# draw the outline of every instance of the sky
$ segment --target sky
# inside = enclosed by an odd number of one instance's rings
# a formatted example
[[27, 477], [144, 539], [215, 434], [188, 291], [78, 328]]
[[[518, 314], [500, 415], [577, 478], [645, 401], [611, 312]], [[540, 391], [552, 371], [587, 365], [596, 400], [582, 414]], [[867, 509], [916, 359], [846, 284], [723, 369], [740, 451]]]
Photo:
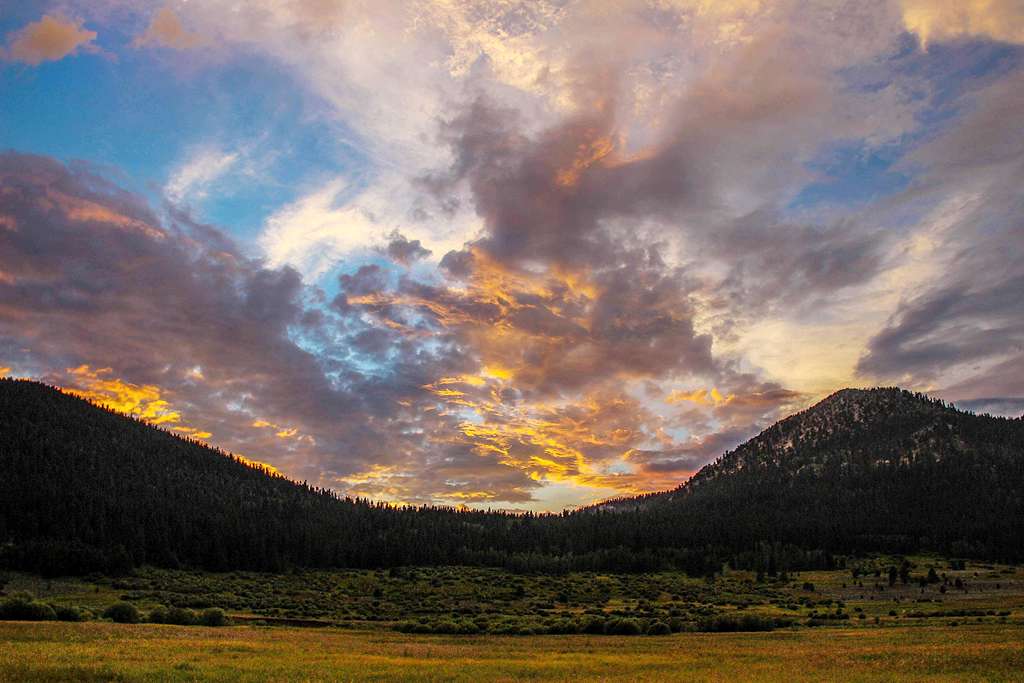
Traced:
[[843, 387], [894, 385], [939, 396], [965, 409], [1017, 417], [1024, 406], [1024, 0], [535, 0], [157, 0], [0, 0], [0, 373], [43, 380], [338, 493], [400, 503], [517, 510], [552, 510], [669, 488], [779, 419]]

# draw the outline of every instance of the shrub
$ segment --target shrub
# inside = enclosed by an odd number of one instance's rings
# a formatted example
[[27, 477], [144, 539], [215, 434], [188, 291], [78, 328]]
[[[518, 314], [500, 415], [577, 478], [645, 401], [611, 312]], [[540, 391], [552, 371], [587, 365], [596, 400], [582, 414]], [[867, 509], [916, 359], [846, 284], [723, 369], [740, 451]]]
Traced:
[[150, 611], [148, 617], [148, 621], [152, 623], [164, 624], [168, 623], [168, 609], [162, 606], [158, 606]]
[[605, 621], [602, 617], [590, 616], [584, 618], [580, 623], [579, 630], [581, 633], [592, 634], [601, 634], [605, 632]]
[[118, 602], [106, 609], [103, 614], [104, 617], [118, 623], [138, 623], [140, 620], [140, 614], [135, 606], [126, 602]]
[[672, 633], [672, 631], [668, 624], [661, 622], [653, 622], [648, 627], [646, 633], [648, 635], [656, 636], [661, 635], [668, 635]]
[[202, 625], [212, 627], [220, 627], [228, 624], [228, 620], [223, 610], [216, 607], [212, 607], [203, 611], [198, 621]]
[[195, 614], [190, 609], [179, 607], [172, 607], [167, 610], [165, 623], [177, 625], [191, 625], [195, 624], [196, 620]]
[[674, 633], [682, 632], [686, 627], [686, 623], [683, 619], [676, 617], [669, 619], [668, 625], [671, 631]]
[[[747, 632], [772, 631], [777, 624], [772, 618], [749, 614], [737, 615], [721, 615], [701, 621], [700, 631], [719, 632]], [[786, 625], [780, 621], [779, 625]]]
[[22, 593], [12, 596], [0, 603], [0, 619], [7, 620], [35, 621], [54, 620], [58, 617], [50, 606], [32, 599], [30, 595]]
[[604, 633], [611, 635], [639, 635], [643, 632], [640, 624], [636, 619], [626, 618], [616, 618], [608, 620], [605, 624]]
[[86, 620], [86, 614], [78, 608], [73, 606], [54, 606], [53, 608], [57, 620], [69, 622], [80, 622]]

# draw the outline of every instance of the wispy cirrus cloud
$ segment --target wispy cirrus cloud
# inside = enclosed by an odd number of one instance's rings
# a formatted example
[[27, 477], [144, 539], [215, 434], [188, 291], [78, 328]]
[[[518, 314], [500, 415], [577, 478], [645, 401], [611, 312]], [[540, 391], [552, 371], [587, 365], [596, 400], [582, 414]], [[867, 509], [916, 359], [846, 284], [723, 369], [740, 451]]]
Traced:
[[230, 152], [208, 147], [200, 147], [194, 151], [182, 165], [171, 175], [165, 187], [165, 193], [169, 199], [178, 203], [204, 198], [209, 194], [211, 185], [231, 170], [239, 160], [240, 156], [238, 152]]

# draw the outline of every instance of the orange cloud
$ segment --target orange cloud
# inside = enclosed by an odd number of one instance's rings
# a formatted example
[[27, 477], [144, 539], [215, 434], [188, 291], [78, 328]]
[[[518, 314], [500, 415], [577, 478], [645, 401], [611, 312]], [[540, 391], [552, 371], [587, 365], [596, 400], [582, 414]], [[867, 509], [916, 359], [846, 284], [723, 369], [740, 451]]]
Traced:
[[[499, 389], [508, 382], [491, 374], [458, 378], [461, 391], [445, 388], [456, 383], [447, 378], [445, 384], [436, 383], [425, 387], [441, 400], [444, 414], [466, 416], [458, 425], [459, 437], [443, 437], [445, 444], [465, 443], [480, 457], [496, 459], [499, 464], [521, 472], [535, 482], [558, 483], [584, 488], [611, 490], [623, 495], [647, 492], [664, 488], [666, 481], [636, 470], [629, 462], [629, 455], [649, 437], [637, 426], [650, 418], [636, 401], [614, 393], [599, 393], [551, 404], [536, 402], [509, 405], [503, 402]], [[502, 491], [435, 491], [435, 497], [473, 500], [501, 500]]]
[[671, 404], [683, 402], [690, 402], [705, 406], [722, 406], [730, 403], [736, 398], [733, 393], [723, 397], [717, 388], [712, 388], [710, 392], [706, 389], [700, 389], [689, 392], [678, 390], [673, 391], [665, 400], [665, 402]]
[[172, 426], [171, 428], [173, 431], [181, 433], [196, 439], [205, 440], [213, 435], [209, 432], [203, 431], [199, 429], [191, 427], [178, 425], [180, 426]]
[[[167, 400], [162, 399], [162, 390], [154, 385], [139, 385], [126, 382], [111, 376], [111, 368], [92, 369], [87, 364], [65, 370], [74, 386], [61, 387], [65, 392], [135, 417], [197, 440], [206, 440], [213, 436], [210, 432], [181, 423], [181, 414], [172, 408]], [[251, 459], [238, 453], [231, 453], [232, 457], [246, 465], [270, 474], [281, 475], [280, 471], [270, 464]], [[252, 426], [274, 426], [266, 422], [257, 420]], [[294, 433], [298, 430], [283, 430]]]
[[290, 439], [294, 438], [300, 441], [307, 441], [315, 445], [314, 437], [308, 435], [300, 434], [298, 429], [294, 427], [286, 427], [261, 419], [252, 421], [251, 426], [258, 428], [264, 428], [273, 430], [276, 437], [282, 439]]
[[64, 387], [66, 392], [106, 406], [112, 409], [144, 420], [155, 425], [170, 424], [174, 425], [180, 423], [180, 413], [170, 408], [169, 403], [161, 398], [161, 389], [153, 385], [138, 385], [125, 382], [109, 376], [112, 372], [111, 368], [92, 369], [87, 365], [82, 365], [76, 368], [68, 368], [66, 371], [77, 386]]
[[45, 14], [38, 22], [30, 23], [14, 36], [7, 51], [8, 59], [34, 65], [47, 61], [56, 61], [75, 52], [79, 47], [88, 46], [97, 36], [96, 32], [82, 28], [81, 23]]
[[603, 136], [589, 142], [580, 144], [577, 151], [577, 155], [569, 167], [559, 170], [556, 174], [555, 181], [557, 185], [564, 187], [571, 187], [577, 184], [582, 173], [589, 167], [608, 157], [615, 149], [615, 144], [610, 136]]
[[242, 455], [233, 452], [232, 457], [238, 461], [250, 467], [264, 472], [268, 474], [283, 476], [279, 470], [270, 464], [255, 460], [250, 459]]
[[198, 34], [186, 30], [178, 16], [168, 7], [164, 5], [154, 16], [146, 31], [133, 41], [133, 46], [138, 47], [154, 45], [183, 50], [200, 46], [206, 42], [204, 38]]
[[145, 421], [153, 425], [161, 426], [199, 440], [211, 438], [212, 433], [181, 423], [181, 413], [172, 408], [167, 400], [163, 399], [161, 389], [154, 385], [141, 385], [125, 382], [115, 377], [111, 377], [111, 368], [92, 369], [87, 364], [74, 368], [68, 368], [66, 372], [71, 384], [62, 388], [65, 392], [81, 397], [119, 412], [124, 413]]
[[100, 223], [123, 230], [136, 231], [156, 240], [162, 240], [166, 238], [164, 231], [141, 220], [121, 213], [99, 203], [66, 194], [51, 188], [47, 188], [45, 201], [48, 206], [57, 206], [70, 221]]

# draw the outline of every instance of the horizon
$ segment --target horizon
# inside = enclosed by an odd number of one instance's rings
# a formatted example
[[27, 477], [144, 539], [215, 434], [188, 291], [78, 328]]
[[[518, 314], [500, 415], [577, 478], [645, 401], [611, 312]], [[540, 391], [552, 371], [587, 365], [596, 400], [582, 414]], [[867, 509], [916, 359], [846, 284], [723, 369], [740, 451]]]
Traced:
[[1024, 414], [1024, 298], [1024, 194], [1024, 14], [1012, 0], [954, 5], [917, 0], [841, 4], [765, 0], [586, 3], [256, 1], [241, 6], [158, 0], [0, 2], [0, 373], [44, 383], [338, 494], [398, 504], [551, 512], [672, 488], [765, 428], [845, 387], [896, 386], [942, 399], [965, 411], [1017, 418]]

